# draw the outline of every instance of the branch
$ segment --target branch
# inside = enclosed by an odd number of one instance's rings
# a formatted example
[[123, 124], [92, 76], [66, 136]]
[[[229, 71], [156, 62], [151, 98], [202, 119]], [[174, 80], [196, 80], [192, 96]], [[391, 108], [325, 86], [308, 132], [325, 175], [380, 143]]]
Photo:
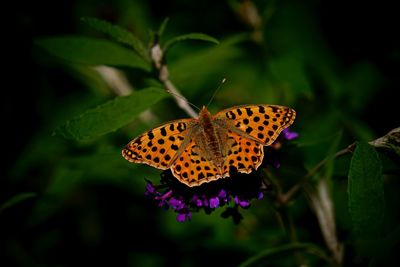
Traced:
[[[400, 127], [390, 130], [386, 135], [369, 142], [369, 144], [373, 146], [378, 149], [382, 149], [394, 152], [398, 157], [400, 154]], [[310, 178], [313, 176], [325, 165], [329, 158], [325, 158], [316, 165], [304, 176], [302, 180], [293, 186], [289, 191], [284, 194], [280, 195], [280, 201], [282, 205], [290, 201], [294, 196], [302, 187], [308, 180]], [[338, 158], [348, 153], [350, 153], [355, 150], [356, 143], [352, 143], [352, 144], [345, 148], [339, 151], [334, 155], [334, 159]]]
[[197, 112], [193, 110], [191, 106], [189, 105], [189, 101], [182, 95], [174, 85], [169, 78], [169, 73], [166, 63], [165, 65], [164, 54], [159, 44], [155, 43], [151, 48], [150, 52], [151, 54], [151, 59], [155, 68], [157, 71], [159, 81], [163, 84], [166, 90], [171, 94], [178, 106], [186, 112], [190, 116], [197, 119], [198, 115]]
[[[314, 175], [325, 165], [328, 160], [328, 156], [327, 158], [325, 158], [316, 165], [296, 184], [287, 192], [281, 195], [281, 197], [280, 201], [284, 204], [290, 201], [294, 196], [302, 187], [308, 180], [310, 178]], [[339, 151], [334, 155], [334, 159], [338, 158], [344, 155], [353, 151], [355, 147], [355, 142], [347, 147]]]
[[[115, 68], [102, 65], [100, 66], [94, 67], [94, 70], [98, 72], [99, 74], [114, 93], [119, 96], [126, 96], [131, 94], [134, 89], [123, 72]], [[157, 123], [159, 120], [150, 110], [146, 110], [139, 115], [140, 119], [145, 122], [149, 122], [152, 124]]]
[[304, 185], [304, 190], [312, 208], [314, 211], [321, 230], [322, 235], [325, 241], [327, 247], [332, 254], [334, 262], [337, 266], [341, 266], [343, 261], [343, 244], [339, 242], [336, 231], [336, 227], [333, 204], [331, 194], [330, 194], [327, 182], [325, 178], [321, 178], [319, 182], [315, 188], [309, 184]]

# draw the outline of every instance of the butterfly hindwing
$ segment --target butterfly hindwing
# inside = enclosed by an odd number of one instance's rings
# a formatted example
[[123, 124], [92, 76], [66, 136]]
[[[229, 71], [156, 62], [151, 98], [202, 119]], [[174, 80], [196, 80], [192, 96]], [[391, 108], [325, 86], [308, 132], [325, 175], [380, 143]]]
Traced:
[[197, 186], [203, 183], [212, 181], [226, 176], [229, 174], [223, 175], [220, 171], [211, 161], [207, 160], [205, 155], [202, 154], [198, 146], [193, 139], [187, 146], [183, 152], [179, 156], [171, 167], [172, 174], [181, 182], [189, 186]]
[[263, 151], [263, 146], [255, 141], [244, 137], [234, 132], [230, 131], [228, 133], [228, 139], [231, 141], [229, 147], [227, 156], [226, 156], [223, 168], [224, 171], [229, 171], [233, 167], [237, 171], [241, 173], [249, 173], [252, 171], [257, 169], [262, 162], [264, 154]]

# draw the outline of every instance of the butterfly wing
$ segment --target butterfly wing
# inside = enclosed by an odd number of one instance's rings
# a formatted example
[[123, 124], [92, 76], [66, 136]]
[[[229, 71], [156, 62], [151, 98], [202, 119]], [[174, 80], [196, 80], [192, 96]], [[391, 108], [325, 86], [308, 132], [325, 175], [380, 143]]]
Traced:
[[224, 164], [222, 168], [224, 172], [229, 172], [232, 167], [238, 172], [243, 173], [249, 173], [254, 170], [255, 170], [261, 165], [264, 155], [263, 150], [263, 146], [255, 141], [244, 137], [232, 131], [228, 131], [228, 152], [225, 159]]
[[201, 150], [195, 142], [194, 137], [184, 150], [171, 167], [172, 174], [181, 182], [191, 187], [200, 185], [204, 183], [216, 180], [230, 175], [228, 172], [224, 173], [214, 165], [212, 161], [207, 160], [205, 155], [202, 154]]
[[253, 140], [244, 137], [232, 131], [227, 131], [227, 140], [224, 142], [226, 153], [223, 165], [219, 168], [215, 165], [213, 161], [207, 160], [207, 156], [203, 154], [202, 150], [193, 138], [182, 153], [173, 164], [171, 167], [172, 174], [181, 182], [191, 187], [196, 186], [230, 176], [230, 171], [234, 168], [237, 172], [244, 173], [249, 173], [259, 167], [263, 159], [263, 154], [262, 145]]
[[134, 139], [126, 145], [126, 146], [122, 151], [122, 156], [130, 162], [147, 164], [156, 168], [164, 170], [170, 168], [170, 167], [189, 142], [191, 129], [194, 124], [194, 119], [182, 119], [180, 120], [172, 121], [151, 130]]
[[243, 106], [237, 106], [223, 110], [214, 115], [214, 117], [217, 123], [240, 135], [246, 136], [251, 139], [265, 146], [272, 144], [278, 137], [282, 130], [290, 126], [294, 121], [296, 114], [294, 110], [288, 107], [273, 105], [245, 105]]

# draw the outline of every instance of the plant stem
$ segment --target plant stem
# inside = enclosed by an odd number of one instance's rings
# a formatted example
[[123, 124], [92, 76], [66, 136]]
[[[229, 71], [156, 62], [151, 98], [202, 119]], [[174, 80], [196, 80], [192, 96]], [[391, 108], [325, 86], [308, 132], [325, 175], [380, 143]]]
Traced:
[[[112, 67], [102, 65], [93, 68], [98, 73], [113, 92], [118, 96], [126, 96], [131, 94], [134, 90], [133, 86], [129, 82], [124, 72]], [[158, 122], [157, 116], [153, 114], [150, 110], [146, 110], [141, 113], [139, 117], [143, 122], [147, 122], [151, 124], [154, 124]]]
[[[321, 161], [310, 170], [302, 179], [285, 193], [281, 195], [281, 200], [282, 204], [289, 202], [294, 196], [303, 186], [308, 180], [310, 178], [317, 173], [320, 169], [320, 168], [324, 166], [328, 160], [328, 158], [325, 158]], [[355, 142], [347, 147], [339, 151], [334, 155], [334, 159], [338, 158], [344, 155], [353, 151], [355, 146]]]
[[168, 68], [165, 62], [164, 54], [159, 44], [155, 43], [150, 50], [151, 54], [151, 58], [153, 65], [157, 71], [159, 81], [162, 83], [165, 88], [172, 96], [175, 100], [178, 106], [186, 112], [190, 116], [194, 118], [198, 117], [197, 111], [196, 113], [189, 104], [189, 102], [179, 91], [169, 78], [169, 73]]

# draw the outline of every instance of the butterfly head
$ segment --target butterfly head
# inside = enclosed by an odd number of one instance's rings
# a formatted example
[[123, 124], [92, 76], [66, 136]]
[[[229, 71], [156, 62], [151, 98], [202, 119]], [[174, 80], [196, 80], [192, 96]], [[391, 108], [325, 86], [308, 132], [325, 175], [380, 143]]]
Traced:
[[200, 111], [199, 114], [199, 120], [207, 120], [207, 118], [209, 119], [211, 118], [211, 114], [208, 110], [206, 106], [203, 106]]

